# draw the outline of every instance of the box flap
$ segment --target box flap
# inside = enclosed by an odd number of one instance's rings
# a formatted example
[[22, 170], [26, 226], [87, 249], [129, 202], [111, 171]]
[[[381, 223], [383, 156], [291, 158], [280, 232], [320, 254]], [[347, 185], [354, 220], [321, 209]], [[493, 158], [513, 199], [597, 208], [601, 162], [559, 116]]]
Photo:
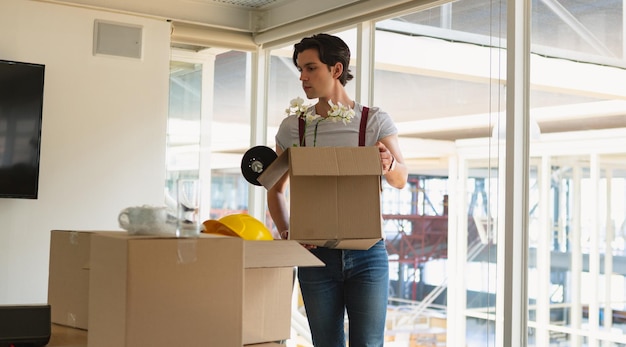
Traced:
[[255, 268], [245, 269], [244, 286], [243, 341], [244, 345], [269, 341], [279, 341], [289, 339], [291, 330], [291, 305], [294, 281], [294, 269], [290, 267], [286, 268]]
[[257, 179], [266, 189], [269, 189], [275, 185], [287, 172], [289, 168], [289, 149], [287, 149], [270, 164], [261, 174]]
[[373, 175], [378, 176], [382, 174], [382, 167], [380, 161], [379, 151], [377, 147], [371, 146], [367, 147], [295, 147], [290, 149], [290, 176], [368, 176]]
[[351, 176], [374, 175], [378, 176], [382, 175], [382, 168], [380, 162], [379, 151], [377, 147], [373, 146], [365, 147], [294, 147], [288, 148], [258, 177], [258, 181], [267, 189], [273, 187], [284, 174], [290, 171], [290, 175], [333, 176]]
[[278, 267], [307, 266], [324, 266], [324, 263], [317, 258], [312, 253], [297, 242], [285, 240], [277, 240], [273, 241], [245, 241], [245, 251], [244, 268]]

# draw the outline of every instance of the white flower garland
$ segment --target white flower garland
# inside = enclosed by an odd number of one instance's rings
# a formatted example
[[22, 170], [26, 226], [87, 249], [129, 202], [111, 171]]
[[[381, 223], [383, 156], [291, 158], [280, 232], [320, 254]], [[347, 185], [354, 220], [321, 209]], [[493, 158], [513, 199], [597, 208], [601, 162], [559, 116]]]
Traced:
[[286, 110], [287, 115], [294, 115], [305, 120], [305, 128], [311, 123], [315, 122], [314, 141], [313, 146], [315, 147], [316, 143], [318, 126], [321, 121], [328, 120], [333, 122], [337, 122], [341, 121], [345, 125], [351, 122], [355, 115], [355, 111], [348, 106], [344, 105], [339, 102], [335, 105], [330, 99], [328, 102], [331, 107], [327, 114], [327, 117], [322, 117], [308, 110], [312, 107], [309, 105], [304, 105], [304, 100], [299, 97], [291, 100], [289, 106]]

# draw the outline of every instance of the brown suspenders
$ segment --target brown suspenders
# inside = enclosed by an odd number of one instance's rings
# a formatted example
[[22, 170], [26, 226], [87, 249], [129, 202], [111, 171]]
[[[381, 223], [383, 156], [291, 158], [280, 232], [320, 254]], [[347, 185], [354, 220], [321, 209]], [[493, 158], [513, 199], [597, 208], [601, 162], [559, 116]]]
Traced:
[[298, 122], [299, 138], [299, 146], [305, 147], [306, 145], [306, 140], [304, 135], [305, 131], [305, 121], [304, 117], [300, 117], [298, 118], [299, 124]]
[[365, 106], [364, 105], [362, 112], [362, 113], [359, 132], [359, 146], [365, 146], [365, 141], [366, 129], [369, 113], [369, 108]]

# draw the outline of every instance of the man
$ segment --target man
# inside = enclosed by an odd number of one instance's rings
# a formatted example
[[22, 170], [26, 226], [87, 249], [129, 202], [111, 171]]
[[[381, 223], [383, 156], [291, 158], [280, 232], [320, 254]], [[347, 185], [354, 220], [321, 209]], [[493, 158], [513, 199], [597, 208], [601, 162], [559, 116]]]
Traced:
[[[283, 120], [276, 135], [277, 151], [279, 155], [288, 147], [305, 145], [324, 146], [378, 146], [383, 173], [389, 185], [400, 189], [407, 183], [408, 173], [398, 144], [397, 129], [389, 115], [376, 107], [369, 109], [351, 99], [345, 89], [345, 84], [354, 77], [349, 71], [350, 51], [345, 42], [338, 37], [326, 34], [319, 34], [303, 39], [294, 46], [293, 62], [300, 72], [300, 79], [307, 98], [319, 101], [305, 113], [314, 116], [309, 118], [302, 114], [291, 115]], [[383, 346], [388, 293], [388, 259], [384, 239], [367, 250], [345, 250], [305, 245], [327, 265], [317, 268], [302, 268], [298, 270], [298, 278], [315, 347], [332, 347], [345, 346], [344, 311], [349, 315], [349, 347], [372, 346]], [[288, 179], [286, 175], [268, 191], [268, 206], [273, 220], [281, 236], [286, 239], [289, 229], [289, 212], [285, 197]], [[323, 121], [336, 116], [347, 122]], [[339, 113], [333, 112], [333, 105], [339, 106]], [[359, 143], [360, 135], [364, 132], [363, 143]], [[361, 128], [361, 119], [365, 117], [365, 126]], [[346, 216], [346, 218], [358, 218], [358, 216]], [[313, 214], [316, 206], [311, 206]]]

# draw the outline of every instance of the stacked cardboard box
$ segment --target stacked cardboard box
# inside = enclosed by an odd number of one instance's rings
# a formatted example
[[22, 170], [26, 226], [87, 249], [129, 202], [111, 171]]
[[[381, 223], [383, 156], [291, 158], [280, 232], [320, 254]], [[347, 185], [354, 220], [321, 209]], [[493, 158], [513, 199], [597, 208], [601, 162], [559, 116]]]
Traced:
[[[131, 236], [123, 232], [81, 233], [89, 236], [88, 295], [88, 320], [89, 347], [108, 346], [132, 347], [137, 346], [238, 346], [271, 343], [289, 338], [294, 266], [324, 266], [321, 262], [295, 241], [247, 241], [237, 238], [202, 234], [199, 238], [184, 239], [143, 236]], [[64, 254], [56, 250], [61, 240], [72, 237], [73, 231], [52, 231], [51, 263], [58, 263]], [[51, 267], [50, 283], [60, 282], [64, 273]], [[49, 304], [61, 312], [68, 311], [57, 298]]]
[[48, 289], [48, 302], [51, 307], [51, 321], [61, 325], [83, 329], [87, 329], [88, 323], [89, 277], [89, 262], [91, 233], [87, 232], [53, 231], [51, 237]]

